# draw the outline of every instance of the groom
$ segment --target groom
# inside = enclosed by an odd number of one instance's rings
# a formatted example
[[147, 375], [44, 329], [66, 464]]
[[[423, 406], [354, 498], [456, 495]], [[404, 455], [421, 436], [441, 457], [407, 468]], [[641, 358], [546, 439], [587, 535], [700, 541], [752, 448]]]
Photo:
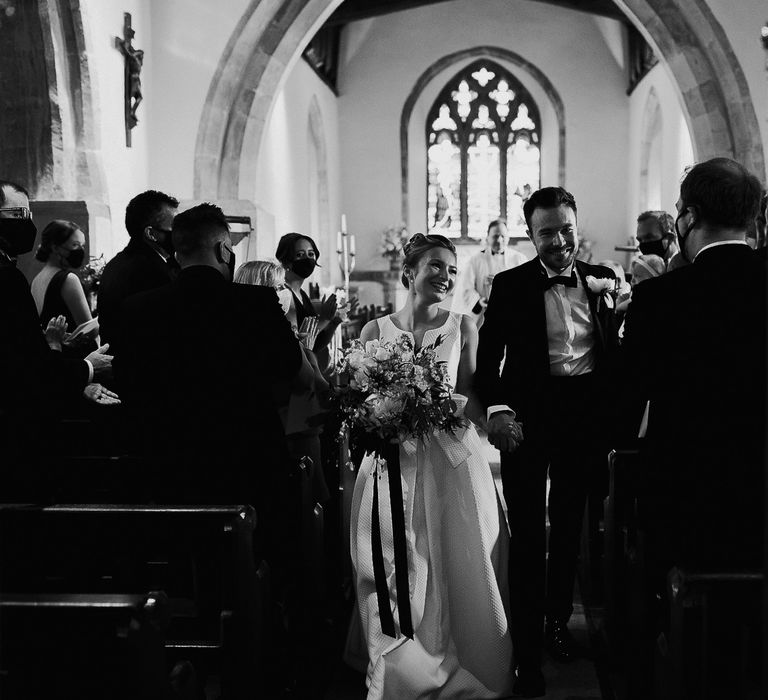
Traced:
[[[479, 338], [475, 387], [487, 411], [489, 440], [501, 450], [501, 472], [511, 531], [510, 556], [510, 620], [517, 672], [514, 692], [525, 697], [539, 697], [546, 691], [540, 663], [544, 641], [554, 659], [563, 662], [574, 659], [577, 649], [566, 625], [571, 615], [577, 556], [586, 497], [590, 488], [599, 483], [607, 452], [600, 441], [601, 417], [611, 410], [611, 399], [603, 387], [603, 377], [616, 342], [612, 299], [606, 291], [601, 293], [588, 277], [614, 279], [612, 270], [575, 260], [578, 248], [577, 209], [573, 196], [561, 187], [546, 187], [535, 192], [523, 206], [528, 232], [538, 254], [532, 261], [496, 275]], [[547, 470], [550, 478], [549, 507], [550, 534], [548, 565], [546, 555], [545, 509]]]

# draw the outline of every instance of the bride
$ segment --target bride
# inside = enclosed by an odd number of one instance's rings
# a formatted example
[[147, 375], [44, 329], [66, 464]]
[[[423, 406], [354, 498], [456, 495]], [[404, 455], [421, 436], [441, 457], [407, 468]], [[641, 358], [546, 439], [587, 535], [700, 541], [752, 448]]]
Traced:
[[[408, 622], [402, 624], [398, 612], [392, 520], [387, 468], [376, 469], [375, 456], [366, 455], [358, 473], [352, 503], [351, 548], [361, 626], [368, 646], [368, 700], [383, 698], [496, 698], [507, 693], [511, 682], [511, 644], [505, 608], [508, 546], [507, 527], [483, 447], [472, 424], [452, 436], [436, 432], [429, 440], [407, 441], [400, 448], [400, 457], [412, 639]], [[446, 361], [458, 405], [465, 404], [471, 392], [477, 342], [477, 329], [471, 318], [439, 308], [456, 283], [456, 247], [444, 236], [415, 234], [405, 246], [402, 281], [408, 291], [407, 304], [398, 312], [370, 322], [362, 330], [361, 341], [394, 341], [403, 333], [411, 336], [417, 349], [443, 338], [436, 351], [437, 359]], [[382, 631], [379, 601], [388, 600], [395, 623], [395, 638]], [[379, 530], [386, 579], [380, 575], [380, 590], [377, 594], [373, 560]], [[465, 415], [478, 419], [470, 400]], [[373, 508], [377, 501], [379, 516], [375, 534]], [[375, 495], [374, 479], [379, 479]]]

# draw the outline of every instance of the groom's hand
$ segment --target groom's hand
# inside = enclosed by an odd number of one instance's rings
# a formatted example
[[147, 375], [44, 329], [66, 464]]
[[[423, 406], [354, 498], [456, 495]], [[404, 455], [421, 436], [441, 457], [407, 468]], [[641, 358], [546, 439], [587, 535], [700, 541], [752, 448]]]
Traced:
[[501, 451], [513, 453], [523, 438], [522, 427], [515, 421], [512, 412], [500, 411], [492, 415], [487, 423], [487, 429], [489, 442], [495, 447]]

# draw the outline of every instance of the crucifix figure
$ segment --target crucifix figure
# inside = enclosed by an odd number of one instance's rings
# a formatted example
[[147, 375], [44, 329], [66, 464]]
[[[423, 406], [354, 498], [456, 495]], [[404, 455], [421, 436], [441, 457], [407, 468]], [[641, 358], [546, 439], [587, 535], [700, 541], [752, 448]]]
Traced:
[[143, 65], [144, 51], [135, 49], [132, 44], [135, 33], [131, 26], [131, 13], [124, 13], [124, 39], [115, 38], [115, 45], [125, 57], [125, 108], [126, 130], [126, 146], [131, 147], [131, 131], [138, 122], [136, 111], [143, 98], [140, 75]]

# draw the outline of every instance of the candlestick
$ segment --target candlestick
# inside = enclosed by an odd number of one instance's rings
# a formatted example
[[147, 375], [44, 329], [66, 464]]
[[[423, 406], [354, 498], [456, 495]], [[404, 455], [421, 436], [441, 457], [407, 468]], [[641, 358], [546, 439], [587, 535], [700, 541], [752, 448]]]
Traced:
[[349, 234], [350, 242], [350, 255], [354, 257], [356, 253], [355, 251], [356, 249], [356, 244], [355, 235], [353, 234]]
[[342, 235], [346, 236], [347, 233], [346, 216], [347, 215], [343, 214], [341, 216], [341, 229]]

